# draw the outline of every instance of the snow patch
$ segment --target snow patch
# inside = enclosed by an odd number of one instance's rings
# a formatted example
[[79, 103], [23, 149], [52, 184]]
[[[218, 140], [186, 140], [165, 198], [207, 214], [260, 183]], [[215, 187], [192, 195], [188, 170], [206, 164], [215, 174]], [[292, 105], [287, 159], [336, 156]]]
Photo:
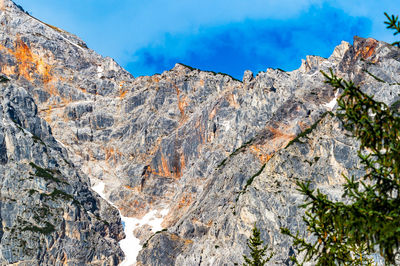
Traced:
[[339, 92], [337, 91], [336, 90], [335, 97], [328, 103], [327, 103], [323, 105], [331, 110], [334, 108], [337, 103], [338, 95], [339, 97]]
[[97, 69], [97, 77], [100, 78], [103, 76], [104, 69], [100, 66], [98, 66]]
[[60, 34], [59, 35], [60, 37], [72, 45], [83, 51], [85, 50], [80, 46], [76, 44], [70, 40], [66, 38]]
[[125, 260], [119, 266], [128, 266], [136, 264], [136, 258], [139, 252], [143, 248], [140, 244], [140, 240], [134, 236], [133, 231], [137, 228], [144, 225], [149, 225], [154, 233], [163, 229], [161, 225], [164, 217], [169, 211], [168, 209], [164, 209], [160, 211], [154, 210], [148, 213], [141, 219], [130, 217], [123, 216], [117, 207], [105, 197], [104, 190], [105, 186], [104, 182], [100, 182], [91, 188], [113, 206], [118, 209], [122, 222], [126, 238], [120, 241], [119, 244], [125, 255]]

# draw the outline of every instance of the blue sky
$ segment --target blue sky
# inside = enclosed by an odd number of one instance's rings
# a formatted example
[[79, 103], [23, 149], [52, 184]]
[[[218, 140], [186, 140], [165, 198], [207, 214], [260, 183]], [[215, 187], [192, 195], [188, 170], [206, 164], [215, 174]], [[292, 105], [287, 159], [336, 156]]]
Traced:
[[199, 1], [187, 0], [36, 0], [14, 0], [34, 16], [46, 22], [57, 26], [77, 35], [85, 41], [90, 48], [105, 56], [112, 57], [135, 76], [159, 73], [171, 69], [178, 61], [196, 68], [229, 74], [241, 80], [244, 70], [249, 69], [256, 73], [265, 70], [269, 67], [291, 70], [298, 68], [303, 58], [308, 54], [328, 57], [336, 46], [343, 40], [352, 43], [353, 36], [370, 37], [390, 42], [394, 41], [392, 33], [385, 29], [383, 11], [400, 15], [400, 6], [397, 0], [352, 0], [205, 0]]

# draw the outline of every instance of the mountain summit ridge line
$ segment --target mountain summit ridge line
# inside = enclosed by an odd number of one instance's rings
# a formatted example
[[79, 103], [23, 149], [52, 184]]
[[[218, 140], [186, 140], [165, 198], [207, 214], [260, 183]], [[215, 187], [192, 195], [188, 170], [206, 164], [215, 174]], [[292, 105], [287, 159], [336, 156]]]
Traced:
[[0, 264], [42, 265], [69, 264], [118, 265], [125, 257], [117, 242], [125, 237], [118, 211], [90, 188], [97, 184], [105, 183], [104, 196], [117, 207], [125, 217], [141, 218], [153, 211], [169, 210], [162, 223], [163, 230], [155, 234], [145, 224], [133, 232], [143, 247], [137, 258], [137, 265], [222, 265], [242, 262], [247, 240], [255, 221], [262, 230], [261, 238], [276, 252], [270, 265], [285, 265], [293, 251], [290, 240], [279, 232], [281, 227], [304, 229], [301, 218], [302, 210], [297, 207], [303, 198], [296, 189], [295, 180], [308, 180], [337, 199], [341, 195], [340, 186], [344, 181], [340, 174], [360, 176], [359, 162], [356, 152], [358, 144], [346, 134], [340, 123], [331, 113], [335, 108], [335, 93], [325, 82], [319, 71], [331, 68], [341, 77], [353, 80], [378, 100], [394, 106], [400, 99], [400, 87], [395, 79], [400, 72], [399, 49], [373, 39], [355, 37], [353, 45], [343, 42], [337, 46], [330, 57], [307, 56], [299, 69], [289, 72], [271, 68], [254, 76], [252, 72], [246, 71], [241, 82], [226, 75], [196, 69], [180, 64], [160, 74], [135, 78], [110, 58], [100, 56], [90, 49], [78, 37], [33, 18], [9, 0], [1, 0], [0, 5], [0, 64], [1, 68], [0, 141], [0, 243]]

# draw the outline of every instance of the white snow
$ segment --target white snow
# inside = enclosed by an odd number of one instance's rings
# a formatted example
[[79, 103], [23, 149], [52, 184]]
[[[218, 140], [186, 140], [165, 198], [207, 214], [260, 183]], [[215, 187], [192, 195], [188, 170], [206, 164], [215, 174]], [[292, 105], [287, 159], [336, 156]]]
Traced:
[[100, 66], [98, 66], [97, 69], [97, 77], [100, 78], [103, 76], [104, 69]]
[[337, 102], [337, 100], [339, 95], [338, 91], [336, 91], [335, 96], [329, 103], [324, 104], [324, 106], [330, 109], [331, 111], [334, 108]]
[[60, 37], [69, 43], [81, 50], [84, 51], [84, 49], [80, 46], [76, 44], [70, 40], [64, 37], [63, 35], [59, 34]]
[[[164, 216], [168, 213], [169, 209], [164, 209], [159, 212], [155, 210], [149, 212], [141, 219], [123, 216], [120, 211], [119, 211], [126, 236], [126, 238], [120, 241], [119, 244], [125, 255], [125, 260], [119, 266], [128, 266], [136, 264], [136, 258], [139, 252], [143, 248], [140, 244], [140, 240], [134, 236], [133, 231], [137, 228], [141, 226], [146, 224], [151, 226], [153, 232], [159, 231], [163, 229], [161, 225]], [[115, 205], [106, 198], [104, 191], [105, 186], [104, 182], [100, 182], [91, 188], [99, 194], [99, 195], [113, 206], [119, 210]], [[158, 215], [161, 218], [157, 218]]]

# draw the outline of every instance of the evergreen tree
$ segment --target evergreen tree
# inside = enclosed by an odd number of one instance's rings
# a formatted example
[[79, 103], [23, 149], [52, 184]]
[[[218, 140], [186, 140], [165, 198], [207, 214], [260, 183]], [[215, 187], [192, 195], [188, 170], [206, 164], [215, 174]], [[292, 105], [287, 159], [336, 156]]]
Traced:
[[252, 230], [252, 235], [248, 240], [247, 246], [251, 249], [250, 256], [252, 257], [248, 258], [247, 256], [243, 255], [243, 257], [245, 261], [244, 266], [262, 266], [264, 265], [272, 258], [273, 254], [271, 253], [268, 257], [264, 259], [265, 256], [267, 256], [266, 253], [268, 246], [263, 246], [263, 240], [261, 240], [260, 236], [260, 232], [258, 228], [257, 229], [256, 224], [254, 224], [254, 226]]
[[[394, 35], [396, 35], [400, 33], [400, 22], [398, 18], [398, 16], [393, 16], [395, 15], [389, 16], [386, 12], [384, 13], [388, 20], [388, 21], [383, 22], [388, 25], [387, 28], [395, 30]], [[396, 46], [400, 48], [400, 41], [397, 41], [391, 44], [394, 46]]]
[[[344, 126], [361, 144], [358, 154], [365, 169], [365, 175], [358, 181], [355, 177], [345, 177], [347, 182], [344, 186], [344, 197], [346, 203], [331, 201], [326, 194], [311, 188], [309, 183], [298, 183], [299, 190], [307, 199], [302, 207], [306, 209], [303, 219], [307, 227], [308, 232], [315, 237], [316, 241], [310, 243], [298, 233], [293, 235], [287, 228], [282, 228], [282, 232], [292, 237], [294, 246], [305, 255], [303, 262], [310, 261], [316, 261], [318, 265], [368, 265], [372, 263], [371, 257], [366, 255], [379, 252], [387, 264], [395, 264], [395, 256], [399, 249], [400, 243], [400, 114], [392, 110], [384, 103], [375, 101], [372, 97], [362, 92], [359, 87], [334, 75], [331, 70], [330, 76], [322, 72], [326, 78], [326, 82], [335, 88], [343, 91], [338, 100], [338, 110], [337, 115], [341, 120]], [[400, 33], [400, 24], [397, 17], [384, 14], [388, 17], [387, 28], [396, 30], [395, 34]], [[392, 44], [399, 47], [399, 41]], [[297, 262], [296, 258], [292, 259]]]

